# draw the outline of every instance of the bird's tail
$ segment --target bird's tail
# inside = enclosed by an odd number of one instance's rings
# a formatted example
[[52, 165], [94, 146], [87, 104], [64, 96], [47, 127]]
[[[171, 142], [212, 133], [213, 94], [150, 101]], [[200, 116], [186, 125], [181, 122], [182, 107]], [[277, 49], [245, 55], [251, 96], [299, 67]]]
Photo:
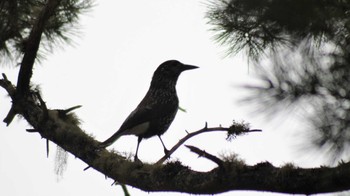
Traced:
[[121, 132], [119, 131], [117, 131], [117, 132], [113, 134], [113, 135], [103, 142], [102, 141], [99, 145], [99, 148], [104, 148], [109, 146], [115, 142], [120, 136], [122, 136]]

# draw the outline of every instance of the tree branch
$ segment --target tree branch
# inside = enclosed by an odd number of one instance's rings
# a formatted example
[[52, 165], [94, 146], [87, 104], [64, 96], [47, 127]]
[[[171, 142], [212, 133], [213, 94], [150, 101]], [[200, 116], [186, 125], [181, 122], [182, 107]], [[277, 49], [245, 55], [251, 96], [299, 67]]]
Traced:
[[[41, 37], [45, 27], [45, 25], [50, 18], [55, 12], [55, 10], [59, 4], [61, 0], [49, 0], [39, 14], [36, 21], [33, 26], [28, 38], [27, 38], [25, 47], [24, 48], [24, 55], [21, 64], [18, 76], [17, 87], [16, 94], [11, 94], [9, 93], [13, 101], [12, 107], [7, 115], [3, 121], [7, 124], [7, 126], [11, 123], [15, 116], [18, 112], [18, 106], [16, 105], [17, 101], [23, 98], [29, 92], [30, 86], [30, 80], [32, 76], [32, 71], [37, 54], [40, 45]], [[14, 100], [14, 95], [16, 97]]]
[[208, 153], [205, 151], [198, 148], [194, 146], [189, 145], [185, 145], [186, 147], [190, 149], [190, 151], [195, 153], [200, 157], [204, 157], [212, 161], [217, 164], [220, 168], [224, 168], [223, 161], [217, 157], [213, 155]]
[[14, 102], [15, 98], [16, 90], [14, 86], [7, 78], [7, 77], [3, 72], [2, 77], [3, 75], [3, 79], [0, 79], [0, 86], [4, 88], [7, 92], [13, 101], [13, 103], [10, 109], [10, 110], [7, 115], [4, 119], [3, 122], [5, 122], [7, 126], [11, 123], [16, 114], [17, 114], [15, 106], [16, 106]]
[[2, 75], [3, 79], [0, 79], [0, 86], [4, 88], [7, 92], [8, 94], [11, 98], [12, 99], [16, 98], [15, 97], [15, 94], [16, 90], [14, 86], [12, 84], [8, 79], [6, 75], [3, 72]]
[[[131, 161], [116, 153], [110, 152], [104, 149], [96, 151], [99, 142], [81, 130], [74, 120], [61, 115], [58, 110], [52, 110], [44, 111], [37, 96], [29, 96], [20, 100], [18, 111], [31, 126], [43, 137], [53, 142], [76, 157], [80, 159], [99, 172], [121, 184], [126, 184], [147, 191], [170, 191], [183, 192], [195, 194], [212, 194], [236, 190], [249, 190], [299, 194], [312, 194], [342, 191], [350, 189], [350, 163], [345, 163], [333, 168], [324, 167], [308, 169], [298, 168], [290, 165], [283, 167], [274, 167], [268, 162], [250, 166], [240, 162], [224, 160], [222, 164], [224, 169], [218, 167], [206, 172], [202, 172], [194, 171], [178, 162], [170, 162], [164, 165], [156, 164], [139, 164]], [[15, 89], [13, 85], [5, 85], [4, 80], [0, 80], [0, 86], [9, 92]], [[190, 134], [187, 138], [199, 133], [204, 132], [214, 131], [214, 129], [205, 128], [196, 132]]]
[[50, 18], [54, 13], [55, 10], [59, 4], [61, 0], [48, 0], [45, 6], [41, 11], [38, 17], [36, 22], [33, 27], [26, 42], [24, 54], [21, 64], [18, 77], [17, 88], [18, 98], [21, 98], [25, 94], [29, 92], [29, 86], [32, 73], [33, 66], [36, 58], [40, 43], [42, 34], [44, 30], [45, 25]]
[[244, 133], [255, 132], [259, 132], [262, 130], [253, 129], [255, 130], [249, 130], [235, 129], [234, 125], [228, 128], [222, 127], [217, 127], [209, 128], [207, 127], [207, 123], [205, 123], [205, 127], [197, 131], [190, 133], [180, 140], [179, 141], [179, 142], [170, 149], [168, 153], [161, 158], [161, 159], [156, 162], [156, 164], [162, 164], [166, 159], [170, 157], [170, 155], [174, 152], [186, 141], [191, 138], [195, 136], [203, 133], [220, 131], [231, 132], [229, 131], [233, 132], [230, 134], [236, 134], [236, 135]]

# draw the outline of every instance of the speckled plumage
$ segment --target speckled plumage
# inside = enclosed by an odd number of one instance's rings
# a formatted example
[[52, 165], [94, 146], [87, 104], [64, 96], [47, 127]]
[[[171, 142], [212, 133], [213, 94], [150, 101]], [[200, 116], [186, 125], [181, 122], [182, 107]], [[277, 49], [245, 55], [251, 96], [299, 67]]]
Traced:
[[138, 160], [137, 155], [139, 144], [143, 138], [149, 138], [154, 136], [158, 136], [162, 143], [165, 153], [167, 151], [160, 137], [160, 136], [166, 132], [174, 119], [178, 110], [178, 103], [179, 103], [176, 91], [176, 85], [178, 78], [182, 71], [199, 68], [195, 66], [182, 64], [181, 62], [174, 60], [170, 60], [161, 64], [156, 70], [153, 75], [150, 87], [145, 96], [133, 112], [129, 115], [116, 133], [100, 144], [100, 147], [107, 147], [116, 141], [120, 136], [127, 135], [134, 135], [138, 136], [138, 142], [135, 156], [135, 160]]

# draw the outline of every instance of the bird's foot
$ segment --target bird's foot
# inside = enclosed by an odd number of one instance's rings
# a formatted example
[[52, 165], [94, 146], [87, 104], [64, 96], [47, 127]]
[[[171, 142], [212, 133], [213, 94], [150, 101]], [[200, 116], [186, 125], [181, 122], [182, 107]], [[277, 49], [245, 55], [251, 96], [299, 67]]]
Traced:
[[170, 152], [170, 151], [165, 148], [164, 149], [164, 153], [167, 154]]
[[168, 149], [164, 148], [164, 152], [167, 157], [168, 160], [170, 157], [169, 153], [170, 155], [170, 151]]
[[138, 164], [143, 164], [140, 159], [136, 156], [134, 158], [134, 162]]

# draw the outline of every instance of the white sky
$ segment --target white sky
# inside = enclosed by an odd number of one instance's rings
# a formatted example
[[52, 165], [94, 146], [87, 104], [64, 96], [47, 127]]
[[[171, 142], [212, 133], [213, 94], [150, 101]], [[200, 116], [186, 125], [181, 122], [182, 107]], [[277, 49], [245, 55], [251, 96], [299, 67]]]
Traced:
[[[252, 164], [268, 160], [277, 166], [290, 162], [307, 167], [317, 166], [321, 163], [317, 156], [308, 156], [298, 150], [299, 138], [289, 131], [303, 127], [294, 115], [283, 120], [286, 116], [279, 117], [272, 122], [257, 115], [252, 115], [253, 108], [236, 101], [245, 94], [243, 90], [234, 86], [253, 81], [246, 59], [243, 55], [238, 55], [234, 58], [223, 58], [225, 50], [213, 41], [213, 33], [203, 17], [206, 10], [205, 1], [167, 0], [139, 1], [98, 1], [98, 5], [82, 19], [82, 37], [76, 40], [76, 47], [63, 46], [34, 69], [33, 83], [40, 85], [44, 99], [49, 107], [62, 109], [77, 105], [84, 105], [76, 112], [83, 122], [82, 126], [87, 132], [95, 135], [98, 140], [104, 140], [116, 131], [129, 113], [134, 109], [147, 91], [153, 72], [159, 64], [168, 59], [176, 59], [188, 64], [199, 65], [200, 69], [185, 72], [180, 76], [177, 88], [181, 107], [186, 109], [187, 113], [179, 112], [168, 132], [163, 136], [163, 140], [169, 149], [189, 131], [195, 131], [202, 128], [207, 120], [209, 126], [229, 126], [233, 119], [239, 121], [243, 120], [251, 123], [252, 128], [262, 128], [263, 132], [242, 136], [231, 142], [226, 142], [224, 133], [210, 133], [192, 139], [187, 142], [216, 155], [231, 152], [238, 153], [247, 163]], [[110, 186], [113, 181], [92, 169], [84, 172], [86, 164], [72, 156], [69, 157], [67, 170], [61, 178], [54, 173], [55, 144], [50, 143], [50, 157], [46, 158], [45, 140], [41, 139], [39, 135], [25, 132], [25, 128], [30, 128], [24, 120], [16, 118], [8, 129], [4, 123], [0, 124], [0, 195], [23, 196], [101, 195], [108, 196], [123, 194], [120, 186]], [[172, 157], [172, 160], [178, 160], [196, 170], [206, 171], [216, 166], [212, 163], [190, 152], [182, 146]], [[156, 162], [163, 154], [163, 149], [157, 137], [142, 141], [138, 157], [145, 162]], [[134, 153], [137, 140], [136, 136], [124, 136], [112, 146], [119, 151]], [[4, 119], [9, 109], [10, 101], [5, 92], [1, 90], [0, 118]], [[16, 82], [18, 68], [2, 68], [10, 80]], [[281, 195], [279, 194], [235, 191], [221, 195]], [[146, 193], [134, 188], [128, 187], [131, 195], [164, 195], [164, 193]], [[169, 195], [181, 195], [176, 192]]]

